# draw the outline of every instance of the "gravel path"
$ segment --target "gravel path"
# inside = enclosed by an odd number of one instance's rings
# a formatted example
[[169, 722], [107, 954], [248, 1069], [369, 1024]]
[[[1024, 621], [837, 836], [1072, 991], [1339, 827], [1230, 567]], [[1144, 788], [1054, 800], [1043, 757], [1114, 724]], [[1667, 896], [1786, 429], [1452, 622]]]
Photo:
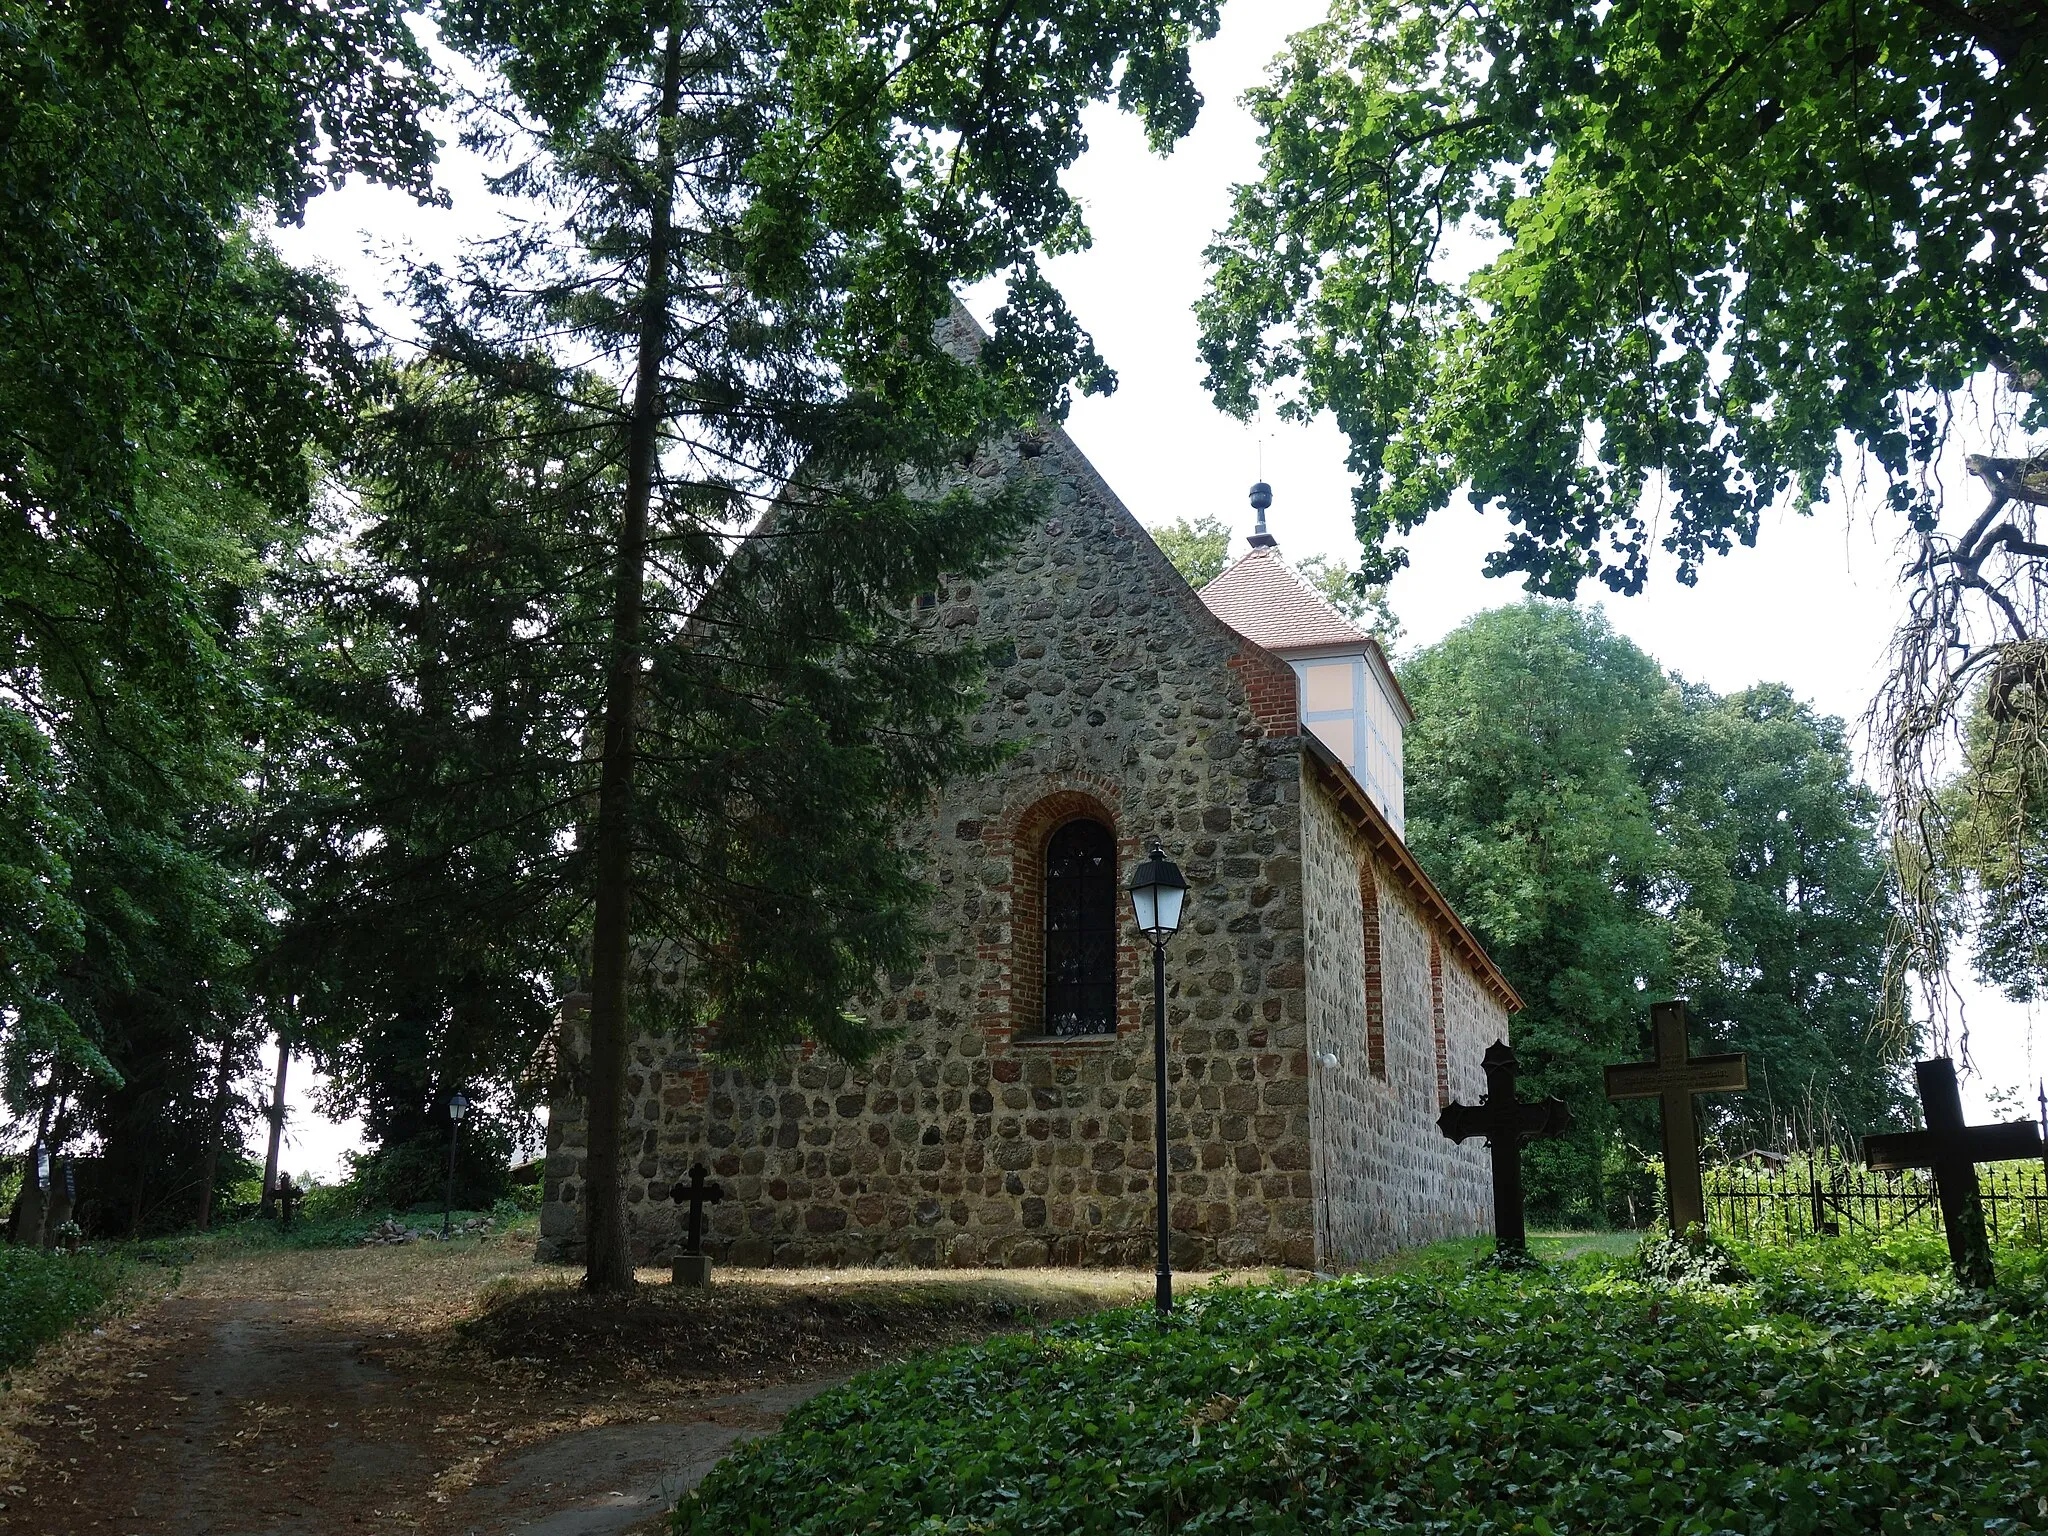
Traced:
[[407, 1340], [388, 1334], [372, 1338], [330, 1324], [316, 1304], [170, 1297], [137, 1325], [114, 1325], [111, 1369], [74, 1383], [26, 1431], [38, 1455], [7, 1495], [0, 1530], [28, 1533], [112, 1532], [174, 1536], [263, 1536], [283, 1532], [407, 1532], [599, 1536], [657, 1522], [733, 1446], [773, 1429], [791, 1408], [841, 1377], [834, 1376], [697, 1399], [627, 1422], [546, 1425], [530, 1442], [478, 1432], [481, 1403], [456, 1374], [406, 1370]]
[[181, 1276], [137, 1297], [134, 1311], [54, 1347], [0, 1396], [0, 1533], [40, 1536], [272, 1536], [276, 1533], [448, 1536], [591, 1536], [658, 1530], [672, 1505], [738, 1444], [774, 1430], [794, 1406], [861, 1369], [904, 1354], [1136, 1300], [1151, 1287], [1149, 1275], [1104, 1272], [725, 1272], [711, 1291], [677, 1291], [651, 1270], [630, 1299], [585, 1297], [568, 1273], [533, 1266], [529, 1238], [517, 1232], [447, 1245], [255, 1252], [201, 1247]]

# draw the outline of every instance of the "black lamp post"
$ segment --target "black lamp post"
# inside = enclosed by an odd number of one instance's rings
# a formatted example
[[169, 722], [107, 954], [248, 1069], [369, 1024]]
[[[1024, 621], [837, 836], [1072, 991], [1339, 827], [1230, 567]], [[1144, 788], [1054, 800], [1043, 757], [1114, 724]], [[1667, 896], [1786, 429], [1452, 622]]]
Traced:
[[449, 1237], [452, 1211], [452, 1198], [457, 1142], [460, 1124], [470, 1105], [465, 1096], [458, 1092], [451, 1097], [448, 1107], [451, 1123], [451, 1133], [444, 1201], [444, 1216], [442, 1234], [444, 1240]]
[[1179, 927], [1187, 890], [1186, 880], [1155, 837], [1146, 860], [1134, 872], [1129, 889], [1139, 930], [1154, 944], [1155, 1181], [1157, 1236], [1155, 1309], [1163, 1319], [1171, 1311], [1172, 1299], [1167, 1191], [1168, 1163], [1166, 1132], [1166, 1053], [1165, 944]]

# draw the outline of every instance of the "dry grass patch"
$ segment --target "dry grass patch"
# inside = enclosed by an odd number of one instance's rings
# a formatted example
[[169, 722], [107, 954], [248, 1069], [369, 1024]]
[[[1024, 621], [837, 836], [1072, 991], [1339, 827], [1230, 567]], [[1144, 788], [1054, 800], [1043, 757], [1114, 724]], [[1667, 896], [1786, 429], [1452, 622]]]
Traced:
[[477, 1370], [539, 1371], [569, 1395], [662, 1389], [691, 1396], [733, 1391], [813, 1375], [844, 1373], [923, 1349], [1064, 1320], [1146, 1298], [1152, 1277], [1128, 1272], [1070, 1271], [751, 1270], [722, 1272], [709, 1290], [686, 1290], [668, 1284], [666, 1272], [641, 1271], [642, 1285], [628, 1297], [593, 1297], [579, 1290], [575, 1273], [507, 1275], [488, 1285], [475, 1315], [457, 1325], [445, 1344], [449, 1357]]

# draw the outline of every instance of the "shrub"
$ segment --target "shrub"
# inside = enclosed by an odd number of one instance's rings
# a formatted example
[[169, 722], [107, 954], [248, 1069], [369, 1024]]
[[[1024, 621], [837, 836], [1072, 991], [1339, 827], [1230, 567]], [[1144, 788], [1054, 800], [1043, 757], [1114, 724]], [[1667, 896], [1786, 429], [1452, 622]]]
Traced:
[[74, 1254], [0, 1243], [0, 1371], [27, 1362], [38, 1348], [113, 1298], [121, 1288], [126, 1266], [119, 1258], [89, 1250]]
[[1292, 1289], [1211, 1289], [1195, 1294], [1167, 1330], [1136, 1309], [935, 1355], [866, 1376], [813, 1400], [780, 1431], [723, 1462], [674, 1516], [678, 1533], [1014, 1533], [1390, 1531], [1611, 1533], [2021, 1531], [2048, 1524], [2048, 1323], [2000, 1301], [1973, 1301], [1919, 1275], [1909, 1297], [1851, 1284], [1780, 1252], [1763, 1280], [1728, 1290], [1674, 1290], [1641, 1282], [1625, 1264], [1508, 1274], [1481, 1270], [1446, 1280], [1380, 1274]]
[[1669, 1286], [1724, 1286], [1737, 1284], [1748, 1278], [1746, 1270], [1725, 1245], [1695, 1229], [1693, 1237], [1680, 1237], [1665, 1227], [1658, 1227], [1643, 1241], [1636, 1254], [1636, 1267], [1645, 1278]]

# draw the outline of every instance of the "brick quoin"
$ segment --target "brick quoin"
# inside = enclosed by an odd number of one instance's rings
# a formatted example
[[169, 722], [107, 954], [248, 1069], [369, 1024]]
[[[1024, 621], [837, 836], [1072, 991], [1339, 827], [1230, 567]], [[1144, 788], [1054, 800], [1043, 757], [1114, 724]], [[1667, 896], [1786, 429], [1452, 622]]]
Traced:
[[1369, 1070], [1373, 1077], [1385, 1082], [1388, 1076], [1386, 1053], [1386, 1022], [1383, 989], [1381, 918], [1378, 885], [1370, 860], [1362, 860], [1359, 866], [1359, 887], [1361, 908], [1362, 960], [1366, 1046]]
[[1260, 649], [1246, 645], [1228, 659], [1227, 666], [1239, 675], [1245, 689], [1247, 702], [1254, 719], [1264, 734], [1277, 737], [1299, 735], [1298, 684], [1292, 666]]

